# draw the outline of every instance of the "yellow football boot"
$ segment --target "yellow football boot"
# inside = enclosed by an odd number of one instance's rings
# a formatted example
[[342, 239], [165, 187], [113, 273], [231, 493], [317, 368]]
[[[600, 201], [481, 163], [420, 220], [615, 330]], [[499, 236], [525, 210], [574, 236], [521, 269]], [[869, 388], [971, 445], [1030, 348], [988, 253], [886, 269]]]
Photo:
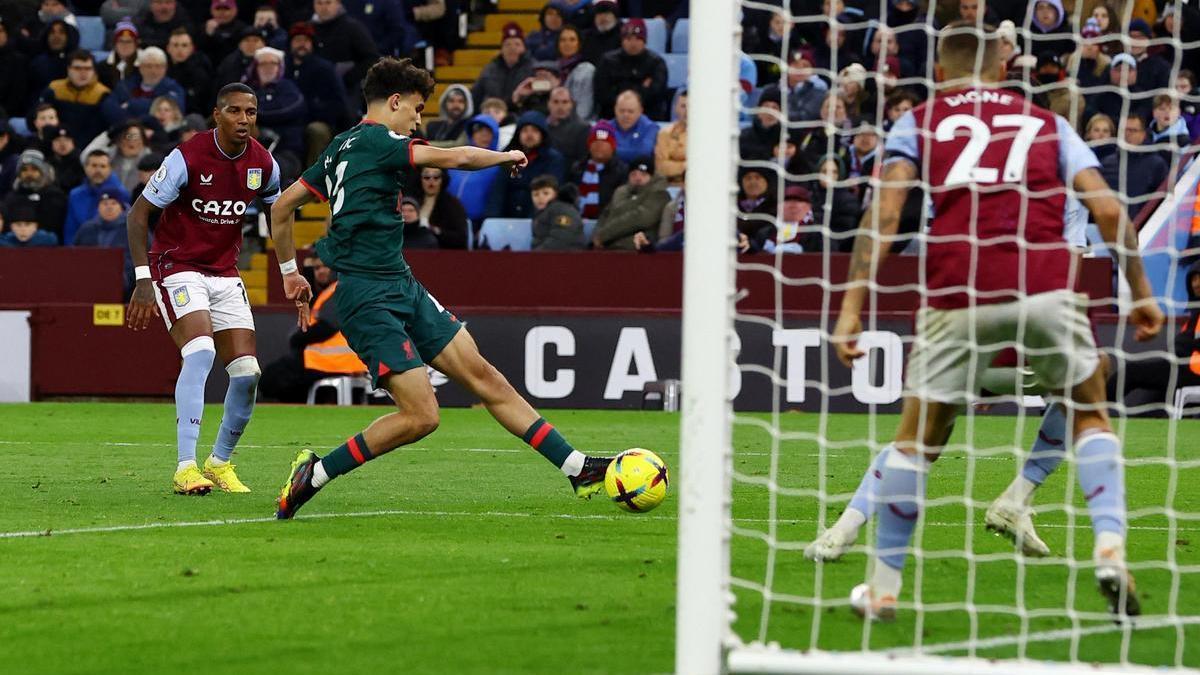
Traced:
[[213, 465], [211, 456], [204, 462], [203, 476], [222, 490], [229, 493], [250, 493], [251, 491], [238, 477], [235, 472], [235, 465], [229, 462], [221, 465]]
[[214, 488], [214, 483], [204, 476], [193, 463], [186, 468], [179, 470], [175, 473], [173, 481], [175, 493], [189, 495], [207, 495]]

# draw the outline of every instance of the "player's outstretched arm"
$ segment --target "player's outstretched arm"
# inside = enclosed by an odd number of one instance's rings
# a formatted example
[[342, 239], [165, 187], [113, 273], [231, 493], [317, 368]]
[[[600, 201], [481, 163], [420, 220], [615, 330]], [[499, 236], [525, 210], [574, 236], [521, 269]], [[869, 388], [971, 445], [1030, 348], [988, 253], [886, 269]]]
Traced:
[[507, 166], [513, 175], [526, 166], [528, 161], [524, 153], [520, 151], [499, 152], [471, 146], [465, 146], [453, 148], [439, 148], [423, 144], [412, 146], [411, 151], [413, 163], [419, 166], [427, 166], [448, 169], [478, 170], [495, 166]]
[[148, 263], [148, 237], [150, 216], [162, 210], [139, 195], [127, 216], [127, 237], [132, 261], [135, 268], [136, 284], [129, 303], [126, 314], [127, 326], [135, 330], [141, 330], [148, 327], [151, 318], [159, 316], [159, 311], [155, 303], [153, 290]]
[[1123, 207], [1113, 194], [1098, 170], [1094, 168], [1079, 170], [1074, 179], [1074, 187], [1080, 200], [1089, 210], [1101, 234], [1129, 283], [1134, 304], [1129, 320], [1137, 327], [1135, 338], [1140, 341], [1152, 339], [1161, 330], [1165, 317], [1153, 296], [1152, 289], [1141, 261], [1136, 233]]
[[296, 250], [293, 233], [296, 210], [313, 200], [313, 194], [298, 180], [284, 191], [271, 207], [271, 234], [279, 262], [286, 297], [296, 303], [298, 314], [298, 326], [302, 331], [306, 331], [309, 323], [309, 305], [312, 295], [311, 288], [306, 280], [299, 272], [295, 258]]
[[851, 256], [846, 288], [833, 338], [839, 360], [848, 367], [864, 353], [857, 348], [857, 338], [861, 331], [861, 311], [866, 299], [869, 284], [889, 252], [892, 239], [898, 231], [900, 215], [909, 191], [909, 183], [917, 178], [917, 166], [910, 161], [892, 161], [883, 166], [879, 195], [863, 214]]

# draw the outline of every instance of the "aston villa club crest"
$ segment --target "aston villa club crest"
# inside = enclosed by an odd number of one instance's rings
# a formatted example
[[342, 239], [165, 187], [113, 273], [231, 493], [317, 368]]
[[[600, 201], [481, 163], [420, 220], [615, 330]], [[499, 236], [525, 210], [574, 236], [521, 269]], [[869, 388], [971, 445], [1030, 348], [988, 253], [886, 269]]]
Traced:
[[247, 170], [246, 188], [252, 190], [258, 190], [262, 185], [262, 168], [252, 168]]
[[190, 297], [186, 285], [177, 289], [173, 293], [173, 301], [176, 306], [182, 307], [188, 304], [190, 300]]

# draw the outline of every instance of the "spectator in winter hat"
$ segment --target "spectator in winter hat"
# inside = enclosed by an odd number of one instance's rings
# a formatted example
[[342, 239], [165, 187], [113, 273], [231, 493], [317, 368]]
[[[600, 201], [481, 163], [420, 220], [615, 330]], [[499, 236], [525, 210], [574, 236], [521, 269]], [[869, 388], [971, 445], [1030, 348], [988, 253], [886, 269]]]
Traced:
[[109, 100], [109, 104], [118, 108], [120, 112], [109, 112], [110, 116], [116, 119], [139, 118], [150, 114], [151, 101], [161, 96], [168, 96], [176, 100], [182, 110], [186, 103], [186, 95], [182, 87], [167, 75], [168, 61], [166, 54], [159, 47], [149, 47], [142, 51], [138, 61], [138, 73], [133, 77], [120, 81]]
[[135, 25], [130, 20], [126, 19], [117, 23], [112, 36], [111, 51], [105, 59], [103, 63], [97, 64], [98, 76], [101, 82], [110, 88], [115, 88], [118, 83], [133, 76], [138, 72], [136, 67], [138, 59], [140, 46], [139, 33]]
[[178, 0], [149, 0], [148, 9], [134, 20], [138, 28], [140, 41], [144, 45], [151, 45], [166, 49], [173, 31], [180, 28], [191, 31], [193, 27], [186, 10], [178, 4]]
[[1153, 33], [1149, 25], [1144, 19], [1136, 18], [1130, 22], [1128, 29], [1129, 39], [1129, 53], [1137, 62], [1138, 80], [1149, 89], [1163, 89], [1170, 86], [1171, 67], [1163, 57], [1149, 52], [1149, 39], [1153, 37]]
[[599, 116], [605, 118], [612, 117], [618, 95], [627, 90], [636, 91], [640, 98], [643, 108], [656, 118], [665, 118], [667, 99], [667, 67], [664, 59], [646, 47], [647, 24], [641, 19], [629, 19], [621, 29], [621, 48], [604, 55], [597, 66], [594, 79], [595, 101]]
[[526, 38], [526, 46], [533, 59], [541, 61], [558, 59], [557, 42], [559, 34], [563, 27], [565, 19], [563, 10], [556, 0], [552, 0], [544, 5], [539, 16], [540, 30], [533, 31]]
[[4, 215], [0, 215], [0, 226], [7, 219], [10, 230], [0, 235], [0, 248], [7, 247], [18, 248], [52, 246], [56, 246], [60, 243], [57, 235], [52, 232], [41, 230], [37, 205], [26, 199], [19, 199], [5, 205]]
[[24, 200], [35, 205], [37, 212], [36, 220], [43, 229], [57, 233], [61, 231], [66, 209], [66, 196], [56, 183], [53, 169], [41, 151], [34, 149], [27, 149], [21, 153], [18, 161], [17, 176], [11, 191], [5, 199], [6, 208]]
[[609, 121], [598, 121], [592, 128], [588, 140], [588, 157], [576, 163], [570, 174], [570, 180], [578, 186], [578, 209], [584, 219], [596, 219], [604, 208], [608, 205], [618, 187], [625, 183], [628, 170], [627, 165], [617, 156], [618, 144], [616, 130]]
[[246, 29], [248, 25], [238, 19], [238, 8], [236, 0], [212, 0], [210, 7], [211, 18], [204, 23], [199, 40], [200, 50], [205, 52], [213, 63], [220, 63], [227, 54], [233, 52]]
[[217, 81], [222, 86], [231, 82], [247, 82], [252, 74], [255, 53], [260, 49], [266, 46], [270, 33], [269, 29], [264, 28], [246, 27], [240, 36], [237, 43], [237, 49], [230, 52], [219, 62], [216, 73]]
[[516, 23], [511, 21], [502, 29], [502, 40], [499, 54], [483, 68], [472, 89], [473, 102], [479, 107], [486, 98], [496, 97], [506, 102], [511, 101], [514, 92], [519, 85], [533, 74], [533, 60], [526, 52], [523, 29]]
[[595, 0], [592, 5], [593, 9], [593, 25], [585, 30], [583, 34], [583, 59], [597, 66], [604, 55], [622, 46], [621, 23], [617, 15], [618, 9], [616, 0]]
[[67, 191], [82, 181], [83, 173], [78, 150], [74, 140], [66, 129], [55, 125], [49, 125], [42, 128], [40, 132], [41, 146], [47, 161], [55, 171], [57, 184], [63, 191]]

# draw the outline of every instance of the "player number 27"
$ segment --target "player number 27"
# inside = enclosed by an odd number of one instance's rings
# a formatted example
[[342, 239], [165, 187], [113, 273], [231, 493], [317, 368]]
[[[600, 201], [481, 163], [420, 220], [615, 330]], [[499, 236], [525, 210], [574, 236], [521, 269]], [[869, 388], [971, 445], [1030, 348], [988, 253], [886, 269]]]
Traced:
[[346, 160], [338, 163], [335, 169], [335, 180], [331, 180], [327, 174], [325, 178], [328, 197], [331, 204], [331, 212], [334, 216], [338, 214], [344, 202], [345, 194], [343, 187], [343, 179], [348, 163]]
[[996, 115], [992, 119], [992, 128], [1018, 128], [1012, 142], [1003, 169], [1002, 180], [998, 168], [979, 166], [982, 155], [991, 141], [992, 130], [984, 120], [966, 114], [955, 114], [944, 118], [935, 129], [935, 138], [939, 143], [954, 140], [959, 129], [967, 129], [970, 133], [969, 139], [945, 178], [945, 186], [972, 183], [1019, 182], [1023, 177], [1030, 147], [1044, 124], [1043, 120], [1032, 116], [1017, 114]]

